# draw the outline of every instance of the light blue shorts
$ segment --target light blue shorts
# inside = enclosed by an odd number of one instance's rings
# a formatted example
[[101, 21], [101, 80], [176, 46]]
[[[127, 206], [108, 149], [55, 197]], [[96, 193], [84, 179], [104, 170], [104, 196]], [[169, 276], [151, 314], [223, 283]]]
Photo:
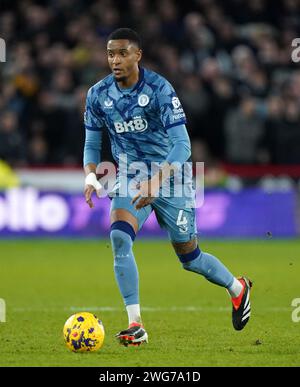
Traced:
[[192, 239], [194, 239], [197, 234], [195, 215], [195, 207], [186, 204], [191, 203], [191, 198], [184, 197], [164, 197], [160, 195], [149, 205], [139, 210], [134, 209], [136, 204], [131, 204], [133, 193], [124, 196], [117, 195], [112, 198], [111, 211], [118, 209], [124, 209], [130, 212], [138, 221], [138, 229], [140, 230], [152, 211], [154, 211], [158, 222], [161, 227], [167, 230], [170, 240], [174, 242], [186, 242]]

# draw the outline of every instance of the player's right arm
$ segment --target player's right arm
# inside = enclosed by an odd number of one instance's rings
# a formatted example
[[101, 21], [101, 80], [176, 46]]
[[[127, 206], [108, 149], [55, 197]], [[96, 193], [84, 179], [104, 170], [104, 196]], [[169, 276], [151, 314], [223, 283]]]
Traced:
[[84, 191], [85, 199], [90, 208], [93, 208], [92, 193], [96, 191], [98, 198], [100, 195], [101, 185], [98, 181], [96, 175], [96, 168], [100, 161], [101, 148], [102, 142], [102, 133], [103, 123], [101, 115], [97, 109], [95, 91], [94, 93], [92, 87], [88, 92], [86, 100], [86, 109], [84, 114], [85, 132], [85, 140], [83, 156], [83, 160], [85, 175], [85, 186]]

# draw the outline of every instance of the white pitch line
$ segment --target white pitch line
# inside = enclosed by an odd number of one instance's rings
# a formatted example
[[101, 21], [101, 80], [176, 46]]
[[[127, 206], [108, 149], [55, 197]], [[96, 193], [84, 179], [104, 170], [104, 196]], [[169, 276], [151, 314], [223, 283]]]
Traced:
[[[99, 307], [99, 306], [71, 306], [67, 307], [40, 308], [22, 307], [15, 307], [11, 308], [12, 312], [28, 313], [31, 312], [57, 312], [61, 311], [72, 312], [94, 311], [105, 312], [123, 312], [124, 308], [108, 306]], [[227, 312], [231, 311], [231, 307], [211, 307], [191, 306], [179, 307], [181, 306], [159, 307], [148, 307], [146, 306], [141, 308], [142, 312], [149, 312], [153, 313], [166, 312]], [[288, 307], [270, 307], [262, 309], [265, 312], [290, 312], [292, 308]], [[261, 309], [253, 308], [254, 311], [258, 311]]]
[[[125, 308], [114, 307], [108, 306], [103, 307], [95, 306], [72, 306], [68, 307], [64, 307], [42, 308], [20, 307], [11, 308], [13, 312], [48, 312], [67, 311], [74, 312], [90, 310], [88, 311], [114, 312], [119, 312], [124, 311]], [[208, 310], [217, 311], [228, 311], [231, 309], [227, 307], [228, 308], [219, 307], [221, 308], [199, 307], [192, 306], [182, 307], [178, 307], [172, 306], [174, 307], [142, 307], [142, 311], [147, 312], [151, 312], [155, 313], [160, 312], [195, 312]]]

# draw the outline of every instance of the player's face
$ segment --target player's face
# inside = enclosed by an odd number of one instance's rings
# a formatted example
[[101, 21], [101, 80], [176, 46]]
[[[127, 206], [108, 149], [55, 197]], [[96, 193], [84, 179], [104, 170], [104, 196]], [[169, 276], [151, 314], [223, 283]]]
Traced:
[[119, 40], [112, 40], [108, 41], [107, 48], [108, 62], [111, 69], [114, 75], [116, 80], [120, 82], [126, 80], [132, 73], [138, 69], [138, 63], [141, 58], [141, 50], [133, 43], [128, 40], [121, 39]]

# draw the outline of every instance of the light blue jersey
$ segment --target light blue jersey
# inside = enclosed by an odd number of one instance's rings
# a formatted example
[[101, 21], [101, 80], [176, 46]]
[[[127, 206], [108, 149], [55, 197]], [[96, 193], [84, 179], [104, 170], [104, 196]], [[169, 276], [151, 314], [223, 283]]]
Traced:
[[112, 154], [115, 160], [119, 165], [119, 154], [127, 154], [128, 163], [135, 161], [143, 161], [149, 166], [151, 162], [161, 162], [166, 160], [171, 151], [173, 144], [168, 132], [172, 128], [177, 127], [186, 123], [185, 114], [173, 87], [165, 78], [154, 72], [146, 69], [140, 68], [139, 82], [130, 90], [124, 90], [120, 89], [112, 74], [97, 83], [89, 89], [87, 97], [85, 117], [86, 130], [100, 132], [107, 128], [111, 143]]
[[[84, 165], [91, 163], [96, 164], [100, 161], [101, 137], [103, 130], [107, 128], [111, 143], [112, 153], [120, 172], [121, 154], [127, 155], [127, 163], [144, 162], [149, 168], [153, 162], [160, 163], [166, 161], [170, 163], [177, 161], [182, 165], [190, 157], [190, 141], [185, 127], [186, 119], [185, 114], [178, 98], [173, 88], [166, 79], [152, 71], [140, 68], [138, 83], [131, 89], [121, 90], [112, 74], [89, 89], [87, 99], [85, 116], [86, 138], [84, 152]], [[122, 209], [128, 211], [137, 219], [139, 230], [153, 210], [161, 227], [167, 230], [170, 240], [175, 243], [184, 243], [195, 239], [197, 233], [195, 217], [195, 208], [191, 203], [194, 199], [194, 190], [190, 189], [191, 195], [176, 196], [174, 191], [170, 196], [164, 195], [162, 187], [159, 192], [159, 196], [154, 198], [152, 202], [138, 211], [131, 202], [132, 198], [130, 190], [126, 191], [124, 196], [115, 192], [130, 179], [128, 175], [123, 176], [119, 173], [112, 198], [111, 211]], [[126, 306], [139, 304], [138, 273], [132, 250], [132, 244], [135, 237], [135, 231], [130, 224], [124, 221], [115, 221], [112, 225], [110, 234], [113, 248], [115, 275]], [[184, 268], [203, 275], [210, 281], [228, 288], [232, 286], [234, 278], [224, 265], [213, 256], [203, 252], [197, 247], [191, 252], [177, 254]], [[191, 185], [191, 179], [184, 179], [179, 185]]]
[[[185, 126], [186, 117], [180, 102], [171, 84], [163, 77], [152, 71], [140, 68], [139, 79], [138, 83], [131, 89], [120, 89], [112, 74], [108, 76], [90, 88], [87, 97], [85, 117], [86, 138], [84, 153], [84, 165], [91, 163], [98, 164], [100, 160], [101, 140], [103, 130], [107, 130], [110, 138], [112, 153], [115, 160], [119, 167], [122, 161], [120, 154], [127, 155], [127, 164], [129, 165], [134, 162], [141, 162], [146, 163], [148, 179], [151, 172], [151, 163], [160, 163], [166, 161], [170, 163], [177, 162], [181, 165], [189, 159], [191, 153], [189, 137]], [[192, 186], [192, 175], [190, 167], [190, 172], [184, 182], [184, 186], [188, 188], [187, 195], [175, 196], [173, 187], [171, 190], [171, 196], [164, 195], [162, 188], [159, 196], [149, 205], [137, 211], [131, 203], [134, 192], [126, 191], [125, 195], [120, 194], [125, 181], [127, 183], [130, 176], [125, 176], [125, 180], [119, 175], [114, 188], [110, 195], [112, 199], [111, 210], [125, 209], [138, 219], [139, 230], [150, 214], [154, 210], [158, 221], [162, 227], [167, 229], [171, 241], [187, 241], [194, 237], [196, 233], [194, 202], [194, 192]], [[140, 173], [140, 179], [144, 181], [145, 175]], [[175, 182], [176, 175], [169, 180]], [[183, 185], [182, 180], [179, 179], [179, 186]], [[183, 171], [178, 171], [179, 176]]]

